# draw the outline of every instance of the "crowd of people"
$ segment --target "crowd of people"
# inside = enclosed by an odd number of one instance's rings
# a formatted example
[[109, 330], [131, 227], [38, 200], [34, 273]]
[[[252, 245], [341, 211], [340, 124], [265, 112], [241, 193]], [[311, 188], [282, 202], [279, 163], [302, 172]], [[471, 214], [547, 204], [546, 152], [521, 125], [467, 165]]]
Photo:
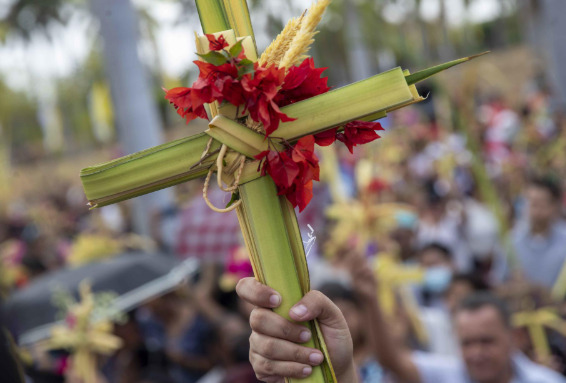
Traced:
[[[313, 290], [289, 313], [297, 323], [318, 317], [339, 382], [371, 383], [402, 382], [554, 383], [566, 381], [566, 306], [566, 222], [564, 217], [566, 166], [566, 116], [545, 87], [536, 83], [525, 92], [522, 107], [507, 106], [504, 96], [479, 97], [474, 115], [466, 116], [454, 104], [449, 118], [438, 114], [434, 95], [422, 106], [394, 113], [384, 121], [385, 137], [350, 154], [338, 146], [334, 163], [321, 152], [324, 174], [333, 174], [316, 186], [314, 201], [298, 218], [306, 242]], [[84, 264], [133, 248], [163, 253], [180, 258], [197, 257], [203, 261], [197, 277], [172, 292], [157, 297], [127, 313], [127, 320], [115, 325], [114, 332], [124, 343], [113, 356], [100, 358], [98, 383], [218, 383], [279, 382], [282, 377], [304, 377], [322, 362], [323, 354], [300, 345], [312, 336], [302, 325], [286, 321], [270, 310], [282, 302], [278, 293], [256, 282], [241, 239], [236, 215], [208, 212], [196, 184], [178, 186], [176, 205], [155, 213], [151, 240], [132, 235], [127, 203], [88, 212], [79, 185], [61, 185], [34, 200], [11, 200], [0, 212], [0, 279], [4, 296], [59, 268]], [[77, 381], [62, 352], [46, 352], [33, 346], [23, 349], [26, 375], [33, 382]], [[546, 321], [534, 315], [543, 312], [551, 317]], [[211, 190], [209, 198], [225, 198]]]

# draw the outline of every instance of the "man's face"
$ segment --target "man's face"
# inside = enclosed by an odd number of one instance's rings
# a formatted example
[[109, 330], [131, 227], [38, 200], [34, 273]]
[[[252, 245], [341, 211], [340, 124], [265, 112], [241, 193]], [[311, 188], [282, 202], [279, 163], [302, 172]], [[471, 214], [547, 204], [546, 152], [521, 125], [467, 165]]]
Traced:
[[471, 379], [480, 383], [501, 383], [509, 373], [512, 348], [511, 333], [494, 307], [486, 306], [475, 310], [463, 310], [457, 312], [454, 319], [464, 361]]
[[548, 191], [542, 188], [534, 186], [531, 186], [527, 192], [527, 198], [529, 206], [529, 213], [531, 225], [538, 226], [542, 225], [545, 226], [553, 219], [556, 213], [556, 205]]

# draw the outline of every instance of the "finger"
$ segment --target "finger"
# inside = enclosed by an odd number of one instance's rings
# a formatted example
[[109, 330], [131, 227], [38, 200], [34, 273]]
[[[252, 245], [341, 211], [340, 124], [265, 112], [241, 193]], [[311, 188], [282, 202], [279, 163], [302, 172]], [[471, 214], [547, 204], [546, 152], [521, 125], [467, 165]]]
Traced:
[[259, 355], [267, 359], [275, 361], [288, 361], [302, 364], [315, 366], [321, 364], [324, 358], [323, 355], [319, 350], [302, 346], [282, 339], [274, 338], [255, 332], [254, 331], [250, 337], [250, 350]]
[[236, 290], [239, 297], [253, 305], [260, 307], [269, 308], [279, 307], [281, 300], [281, 296], [274, 290], [251, 277], [240, 279], [236, 287]]
[[284, 361], [276, 361], [268, 359], [250, 350], [250, 360], [257, 377], [261, 381], [279, 381], [276, 379], [280, 377], [291, 378], [295, 378], [300, 379], [309, 376], [312, 372], [312, 367], [308, 365], [294, 362]]
[[322, 324], [336, 328], [347, 328], [347, 325], [343, 315], [338, 307], [327, 297], [319, 291], [310, 291], [295, 305], [291, 309], [289, 313], [292, 319], [298, 321], [307, 321], [317, 318], [320, 324]]
[[276, 338], [282, 339], [296, 343], [306, 343], [311, 337], [311, 333], [308, 328], [299, 324], [290, 322], [272, 311], [267, 309], [257, 308], [252, 311], [250, 317], [250, 326], [255, 332]]

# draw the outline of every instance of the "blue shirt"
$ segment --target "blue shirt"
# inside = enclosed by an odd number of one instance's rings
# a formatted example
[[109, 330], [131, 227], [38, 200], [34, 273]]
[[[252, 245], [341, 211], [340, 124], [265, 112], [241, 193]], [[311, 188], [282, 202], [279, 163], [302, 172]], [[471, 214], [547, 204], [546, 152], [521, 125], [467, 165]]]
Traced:
[[[430, 354], [417, 352], [413, 354], [413, 360], [419, 371], [421, 383], [475, 383], [469, 376], [464, 365], [458, 358], [438, 356]], [[547, 368], [533, 362], [520, 353], [517, 353], [512, 356], [513, 376], [511, 383], [566, 383], [566, 379], [561, 375]]]
[[380, 365], [379, 365], [375, 359], [371, 358], [367, 360], [360, 366], [358, 368], [359, 379], [360, 383], [383, 383], [384, 379], [384, 372]]
[[513, 246], [516, 253], [522, 270], [526, 277], [529, 281], [549, 288], [553, 287], [559, 275], [563, 268], [566, 257], [566, 225], [562, 220], [553, 225], [547, 236], [537, 235], [532, 235], [528, 222], [523, 222], [517, 225], [513, 231], [512, 238]]
[[[160, 353], [164, 354], [168, 344], [174, 344], [175, 348], [186, 356], [208, 356], [209, 352], [207, 345], [213, 337], [213, 327], [200, 315], [196, 315], [180, 337], [173, 339], [168, 339], [166, 330], [162, 323], [154, 318], [148, 311], [139, 311], [137, 318], [144, 341], [149, 352]], [[195, 371], [184, 368], [171, 362], [166, 358], [164, 369], [173, 379], [174, 383], [194, 383], [205, 374], [203, 371]]]

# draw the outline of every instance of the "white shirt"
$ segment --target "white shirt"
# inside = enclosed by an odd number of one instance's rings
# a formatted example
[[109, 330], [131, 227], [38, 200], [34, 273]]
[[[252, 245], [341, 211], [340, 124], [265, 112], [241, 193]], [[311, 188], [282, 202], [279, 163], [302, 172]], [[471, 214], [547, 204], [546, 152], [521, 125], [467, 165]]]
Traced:
[[453, 356], [460, 355], [460, 350], [452, 324], [449, 313], [445, 310], [437, 308], [428, 308], [424, 307], [420, 309], [420, 318], [428, 336], [429, 350], [432, 354], [443, 356]]
[[[475, 383], [469, 376], [461, 360], [455, 357], [447, 357], [419, 352], [413, 353], [413, 362], [417, 365], [422, 383]], [[521, 353], [517, 353], [512, 356], [512, 361], [514, 372], [512, 383], [566, 383], [566, 379], [559, 374], [547, 368], [532, 362]]]

